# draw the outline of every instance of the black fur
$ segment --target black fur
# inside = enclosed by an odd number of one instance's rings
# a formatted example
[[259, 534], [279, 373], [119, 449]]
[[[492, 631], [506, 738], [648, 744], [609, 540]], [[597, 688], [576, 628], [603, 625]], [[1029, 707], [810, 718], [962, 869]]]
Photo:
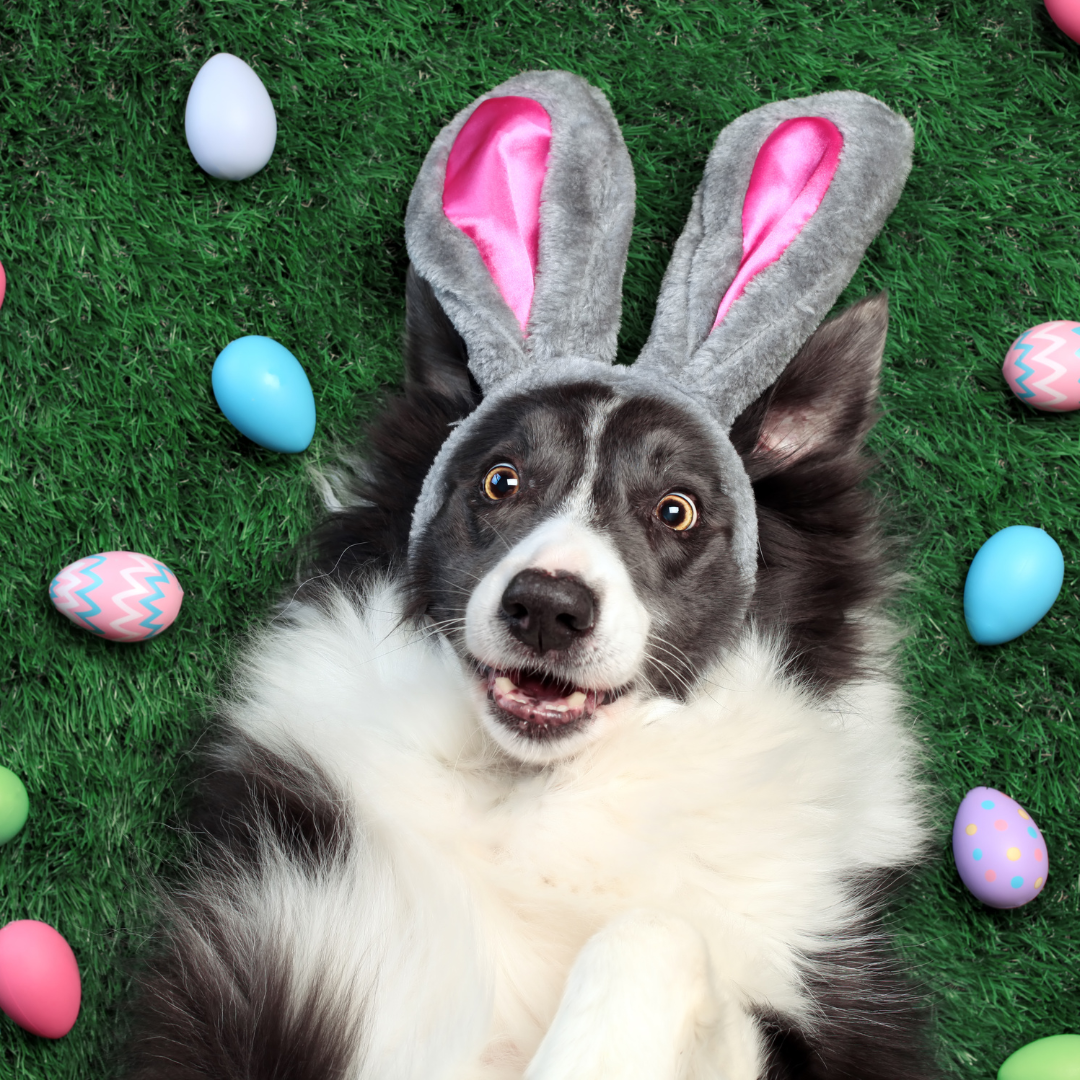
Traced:
[[273, 836], [282, 849], [313, 872], [346, 855], [352, 840], [352, 827], [346, 802], [313, 761], [288, 761], [236, 733], [230, 735], [228, 747], [221, 747], [208, 754], [206, 768], [197, 785], [199, 795], [190, 817], [191, 827], [213, 858], [257, 864], [259, 855], [257, 836], [261, 833]]
[[[854, 610], [879, 607], [889, 596], [893, 583], [888, 548], [882, 539], [877, 502], [863, 484], [875, 466], [862, 445], [876, 417], [876, 389], [887, 324], [887, 305], [883, 297], [863, 301], [817, 331], [789, 365], [782, 377], [737, 419], [730, 436], [746, 462], [758, 507], [759, 539], [759, 578], [751, 612], [758, 624], [785, 632], [793, 668], [823, 692], [864, 673], [868, 663], [864, 626], [850, 618]], [[827, 418], [827, 437], [816, 440], [806, 451], [786, 458], [769, 452], [759, 441], [771, 419], [814, 408]]]
[[773, 1012], [760, 1012], [758, 1018], [765, 1041], [765, 1066], [760, 1080], [936, 1080], [939, 1076], [929, 1039], [930, 1010], [922, 991], [899, 963], [876, 914], [905, 886], [908, 874], [900, 869], [869, 875], [854, 886], [866, 912], [860, 943], [815, 955], [806, 972], [806, 984], [817, 1010], [813, 1026], [803, 1027]]
[[791, 1023], [776, 1015], [763, 1014], [759, 1018], [766, 1045], [766, 1064], [761, 1080], [930, 1080], [937, 1075], [927, 1041], [927, 1012], [883, 943], [815, 958], [815, 974], [807, 981], [821, 1019], [810, 1030]]
[[[213, 910], [182, 902], [171, 914], [170, 948], [143, 975], [135, 1022], [137, 1033], [129, 1052], [126, 1077], [136, 1080], [345, 1080], [352, 1045], [362, 1036], [362, 1011], [321, 992], [318, 983], [298, 1003], [290, 987], [292, 974], [288, 956], [263, 940], [236, 938], [214, 922]], [[213, 958], [206, 956], [206, 940], [213, 945]]]
[[[807, 1029], [771, 1012], [758, 1016], [766, 1046], [765, 1068], [761, 1080], [933, 1080], [939, 1075], [928, 1038], [930, 1011], [924, 997], [898, 962], [874, 915], [869, 915], [863, 927], [864, 939], [857, 945], [816, 955], [805, 979], [817, 1011], [814, 1025]], [[879, 910], [888, 897], [895, 895], [905, 875], [892, 872], [863, 884], [867, 912]]]
[[[291, 958], [270, 940], [244, 926], [226, 925], [197, 882], [216, 882], [221, 894], [230, 895], [261, 870], [256, 834], [272, 835], [299, 865], [311, 873], [347, 852], [354, 833], [345, 804], [319, 769], [310, 762], [303, 768], [235, 735], [227, 750], [215, 751], [201, 783], [192, 825], [199, 842], [200, 858], [191, 875], [196, 887], [180, 890], [165, 906], [162, 938], [156, 954], [140, 974], [124, 1077], [136, 1080], [345, 1080], [351, 1049], [362, 1036], [363, 1002], [331, 997], [316, 983], [304, 996], [296, 995]], [[243, 905], [242, 894], [233, 903]]]

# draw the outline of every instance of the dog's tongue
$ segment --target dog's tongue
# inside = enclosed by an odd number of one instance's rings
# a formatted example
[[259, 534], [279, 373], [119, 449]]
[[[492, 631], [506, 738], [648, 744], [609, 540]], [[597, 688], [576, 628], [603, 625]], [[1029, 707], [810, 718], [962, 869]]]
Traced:
[[597, 691], [581, 689], [538, 673], [493, 671], [489, 674], [487, 688], [489, 694], [497, 706], [520, 719], [549, 726], [560, 726], [594, 713], [597, 703]]

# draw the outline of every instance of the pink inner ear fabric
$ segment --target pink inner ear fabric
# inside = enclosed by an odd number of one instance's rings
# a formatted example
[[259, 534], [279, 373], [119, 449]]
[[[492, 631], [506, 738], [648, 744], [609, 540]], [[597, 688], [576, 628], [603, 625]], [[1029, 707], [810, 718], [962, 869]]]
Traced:
[[752, 278], [778, 259], [798, 235], [818, 208], [835, 174], [843, 144], [843, 137], [834, 123], [822, 117], [799, 117], [782, 122], [766, 139], [756, 157], [743, 207], [743, 256], [734, 279], [722, 298], [713, 326], [719, 325]]
[[538, 253], [540, 198], [548, 164], [551, 136], [551, 118], [535, 99], [511, 96], [488, 99], [477, 107], [459, 132], [448, 157], [443, 195], [443, 210], [449, 220], [473, 240], [490, 274], [524, 332], [533, 299]]

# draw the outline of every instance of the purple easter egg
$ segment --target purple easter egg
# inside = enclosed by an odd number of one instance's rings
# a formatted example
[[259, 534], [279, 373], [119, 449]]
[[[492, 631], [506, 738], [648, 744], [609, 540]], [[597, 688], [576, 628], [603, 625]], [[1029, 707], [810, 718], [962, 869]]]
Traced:
[[981, 901], [989, 906], [1002, 909], [1020, 907], [1033, 899], [1043, 890], [1048, 874], [1048, 853], [1042, 834], [1030, 816], [1014, 799], [992, 788], [978, 787], [968, 792], [958, 808], [953, 829], [953, 853], [959, 874], [966, 887]]

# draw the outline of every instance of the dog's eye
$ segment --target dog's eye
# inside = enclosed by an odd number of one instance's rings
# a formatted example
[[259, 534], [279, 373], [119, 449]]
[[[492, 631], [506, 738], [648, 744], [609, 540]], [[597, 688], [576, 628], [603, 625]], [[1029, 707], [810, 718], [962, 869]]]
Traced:
[[490, 500], [502, 500], [516, 493], [519, 487], [519, 476], [517, 471], [511, 464], [502, 463], [494, 466], [488, 471], [484, 479], [483, 486], [484, 493]]
[[693, 527], [697, 522], [698, 515], [695, 503], [689, 496], [676, 492], [671, 492], [664, 496], [657, 505], [654, 512], [656, 517], [664, 524], [675, 531], [685, 531]]

